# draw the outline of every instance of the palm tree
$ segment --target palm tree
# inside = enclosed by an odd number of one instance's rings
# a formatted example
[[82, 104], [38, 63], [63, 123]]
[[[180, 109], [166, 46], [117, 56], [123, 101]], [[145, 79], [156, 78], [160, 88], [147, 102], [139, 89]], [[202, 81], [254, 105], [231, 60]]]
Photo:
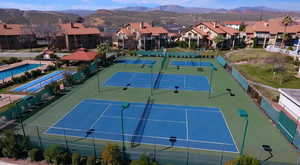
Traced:
[[213, 42], [215, 43], [216, 47], [217, 51], [219, 47], [217, 46], [221, 43], [224, 42], [225, 38], [221, 35], [217, 35], [217, 36], [213, 38]]
[[292, 24], [293, 23], [293, 19], [289, 16], [288, 15], [284, 17], [281, 22], [284, 26], [284, 33], [282, 38], [281, 47], [282, 49], [285, 45], [284, 44], [286, 40], [284, 40], [288, 38], [289, 37], [285, 37], [283, 36], [287, 36], [286, 31], [288, 26]]
[[108, 52], [111, 52], [111, 47], [107, 44], [101, 44], [97, 46], [97, 49], [98, 53], [101, 57], [101, 61], [103, 65], [106, 65], [107, 59], [106, 61], [106, 56]]

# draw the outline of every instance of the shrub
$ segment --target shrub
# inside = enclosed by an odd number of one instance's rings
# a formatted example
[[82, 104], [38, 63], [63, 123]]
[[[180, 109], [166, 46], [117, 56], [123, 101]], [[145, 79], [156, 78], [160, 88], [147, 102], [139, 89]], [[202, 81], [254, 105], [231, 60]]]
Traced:
[[25, 137], [20, 135], [16, 135], [13, 131], [9, 130], [4, 132], [4, 136], [1, 138], [2, 152], [3, 156], [11, 158], [22, 158], [27, 157], [27, 153], [30, 148], [30, 145], [28, 137]]
[[256, 158], [255, 158], [248, 155], [244, 155], [234, 160], [229, 161], [224, 164], [225, 165], [260, 165], [259, 159], [258, 161]]
[[25, 76], [29, 79], [33, 78], [32, 77], [32, 74], [29, 72], [25, 72]]
[[41, 75], [42, 75], [42, 71], [39, 69], [31, 71], [32, 77], [35, 78]]
[[18, 62], [22, 61], [17, 58], [15, 57], [10, 57], [7, 61], [7, 64], [12, 64]]
[[72, 165], [79, 165], [80, 164], [81, 156], [81, 155], [77, 153], [73, 153], [72, 156]]
[[59, 145], [53, 145], [51, 146], [45, 150], [44, 155], [45, 160], [49, 163], [59, 164], [60, 163], [62, 159], [61, 155], [65, 153], [64, 149]]
[[46, 71], [51, 71], [56, 70], [56, 67], [53, 65], [48, 65], [46, 69]]
[[66, 165], [67, 165], [71, 164], [71, 160], [70, 155], [68, 152], [63, 152], [65, 153], [61, 154], [61, 164]]
[[31, 161], [39, 161], [43, 160], [42, 152], [38, 149], [36, 148], [32, 148], [34, 149], [29, 150], [28, 154], [30, 158]]
[[95, 165], [96, 163], [96, 157], [92, 156], [89, 156], [87, 159], [87, 163], [85, 164], [90, 165]]

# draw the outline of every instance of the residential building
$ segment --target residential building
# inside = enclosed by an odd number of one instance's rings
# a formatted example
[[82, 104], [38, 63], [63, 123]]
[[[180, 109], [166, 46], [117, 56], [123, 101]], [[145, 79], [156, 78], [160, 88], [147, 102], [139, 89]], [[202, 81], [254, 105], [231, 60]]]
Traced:
[[26, 25], [14, 24], [10, 24], [0, 23], [0, 49], [14, 49], [31, 48], [35, 46], [36, 45], [36, 41], [34, 35], [34, 34], [31, 29], [26, 27]]
[[223, 24], [227, 27], [228, 27], [232, 28], [236, 30], [240, 30], [240, 28], [244, 23], [241, 21], [225, 21]]
[[233, 47], [240, 42], [239, 31], [236, 30], [232, 28], [224, 26], [215, 22], [202, 22], [182, 33], [181, 34], [179, 40], [189, 42], [189, 47], [191, 44], [191, 42], [195, 42], [198, 48], [199, 47], [216, 47], [216, 44], [214, 40], [217, 36], [222, 36], [224, 40], [222, 43], [219, 43], [218, 47], [226, 49], [232, 48]]
[[163, 47], [167, 47], [168, 45], [168, 32], [165, 28], [157, 26], [153, 26], [152, 24], [144, 22], [139, 22], [137, 23], [131, 23], [127, 24], [121, 28], [117, 31], [114, 40], [114, 45], [119, 48], [128, 49], [142, 49], [144, 50], [159, 49]]
[[55, 45], [56, 48], [63, 49], [72, 50], [83, 47], [88, 49], [95, 48], [100, 43], [101, 39], [101, 35], [100, 31], [96, 28], [92, 28], [86, 27], [83, 24], [79, 23], [67, 23], [63, 24], [58, 24], [60, 31], [57, 35], [57, 37]]
[[270, 45], [280, 46], [282, 42], [284, 34], [285, 33], [286, 33], [288, 37], [284, 44], [287, 46], [294, 46], [298, 42], [300, 35], [300, 22], [295, 22], [292, 24], [286, 27], [282, 24], [281, 19], [270, 19], [272, 20], [256, 22], [252, 25], [248, 25], [245, 32], [246, 36], [245, 40], [247, 44], [247, 45], [252, 46], [260, 47], [264, 47], [264, 48]]
[[299, 119], [300, 115], [300, 90], [298, 89], [285, 89], [281, 88], [280, 90], [279, 88], [280, 96], [279, 101], [279, 105], [283, 108], [283, 112], [284, 110], [290, 117], [296, 121]]

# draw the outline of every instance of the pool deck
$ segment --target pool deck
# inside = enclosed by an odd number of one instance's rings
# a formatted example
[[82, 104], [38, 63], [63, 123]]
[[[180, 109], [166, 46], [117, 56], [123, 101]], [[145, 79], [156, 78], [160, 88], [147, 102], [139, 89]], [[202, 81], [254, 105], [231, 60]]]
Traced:
[[[41, 69], [42, 70], [46, 69], [48, 65], [53, 65], [54, 63], [50, 61], [46, 61], [30, 60], [25, 60], [17, 63], [1, 66], [0, 67], [0, 72], [5, 70], [13, 68], [27, 64], [44, 64], [40, 67], [29, 70], [27, 71], [29, 72], [33, 70]], [[10, 81], [12, 78], [10, 77], [8, 77], [4, 79], [0, 82]], [[18, 77], [24, 74], [24, 72], [16, 75], [14, 76], [17, 77]]]
[[0, 108], [6, 105], [10, 104], [15, 101], [20, 99], [26, 96], [27, 95], [23, 95], [9, 94], [0, 94]]

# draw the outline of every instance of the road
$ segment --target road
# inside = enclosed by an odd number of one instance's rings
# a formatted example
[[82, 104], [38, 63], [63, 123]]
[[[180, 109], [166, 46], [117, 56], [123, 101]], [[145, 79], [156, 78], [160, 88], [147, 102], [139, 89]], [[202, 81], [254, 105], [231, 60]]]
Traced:
[[[20, 52], [16, 53], [6, 52], [1, 52], [0, 55], [0, 57], [27, 57], [25, 58], [34, 57], [40, 55], [40, 53], [36, 52]], [[55, 54], [61, 57], [69, 53], [57, 53]]]

